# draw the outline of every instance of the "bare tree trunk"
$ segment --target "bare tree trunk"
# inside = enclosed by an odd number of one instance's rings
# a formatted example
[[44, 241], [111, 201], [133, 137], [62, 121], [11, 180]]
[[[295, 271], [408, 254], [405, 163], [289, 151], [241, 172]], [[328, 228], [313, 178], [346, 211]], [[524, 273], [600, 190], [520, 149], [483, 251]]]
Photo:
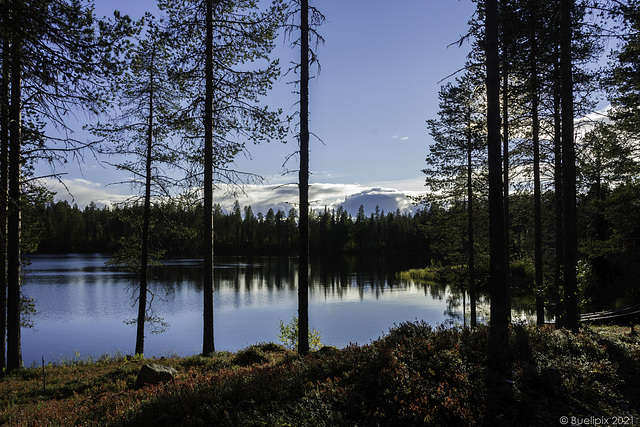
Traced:
[[[564, 244], [563, 206], [562, 175], [562, 127], [560, 102], [561, 102], [560, 84], [559, 80], [554, 83], [553, 105], [554, 129], [554, 180], [555, 196], [554, 200], [555, 204], [555, 244], [556, 248], [555, 253], [554, 280], [555, 315], [556, 319], [555, 324], [556, 328], [560, 328], [564, 327], [564, 311], [561, 290], [563, 286]], [[559, 79], [559, 66], [557, 59], [556, 62], [555, 79]]]
[[501, 152], [500, 117], [500, 94], [498, 56], [498, 33], [497, 0], [486, 0], [486, 37], [487, 108], [488, 153], [489, 173], [490, 247], [490, 290], [491, 298], [490, 321], [490, 337], [491, 347], [494, 351], [492, 356], [495, 367], [502, 369], [503, 359], [508, 348], [508, 329], [510, 321], [510, 307], [506, 269], [506, 261], [504, 211]]
[[309, 340], [308, 291], [309, 284], [308, 273], [309, 251], [309, 153], [309, 113], [308, 108], [309, 100], [309, 8], [308, 0], [301, 0], [301, 59], [300, 96], [300, 158], [299, 181], [299, 261], [298, 306], [298, 353], [305, 356], [309, 351]]
[[537, 6], [536, 1], [531, 1], [531, 16], [530, 55], [531, 77], [532, 117], [532, 126], [534, 181], [534, 255], [535, 277], [536, 306], [537, 324], [544, 325], [544, 302], [542, 293], [543, 287], [542, 254], [542, 234], [541, 199], [540, 163], [538, 97], [537, 41], [536, 38], [536, 15], [535, 11]]
[[[502, 92], [503, 96], [502, 104], [503, 150], [503, 169], [504, 181], [503, 186], [504, 208], [504, 225], [505, 241], [504, 245], [505, 253], [505, 277], [510, 278], [510, 227], [510, 183], [509, 168], [510, 164], [509, 151], [509, 142], [510, 138], [509, 129], [509, 44], [508, 24], [506, 18], [503, 18], [503, 32], [502, 36], [503, 52], [502, 70], [503, 82]], [[508, 0], [503, 0], [502, 5], [503, 14], [506, 15], [509, 4]], [[510, 299], [510, 289], [508, 285], [506, 290]]]
[[577, 283], [577, 258], [578, 254], [577, 239], [576, 183], [576, 175], [573, 114], [572, 51], [571, 45], [572, 39], [571, 16], [574, 4], [573, 0], [561, 0], [561, 23], [560, 27], [561, 57], [560, 65], [561, 69], [562, 93], [561, 99], [562, 113], [562, 159], [563, 181], [563, 209], [564, 231], [564, 285], [566, 316], [566, 326], [575, 333], [579, 330]]
[[213, 0], [206, 0], [206, 32], [205, 47], [206, 51], [205, 58], [205, 109], [204, 126], [205, 130], [204, 147], [204, 180], [203, 253], [203, 285], [204, 303], [203, 354], [207, 355], [215, 351], [214, 338], [213, 275], [213, 194], [213, 74]]
[[467, 205], [468, 219], [468, 266], [469, 282], [470, 304], [470, 327], [473, 328], [477, 327], [475, 276], [474, 228], [473, 207], [472, 156], [472, 151], [471, 116], [470, 107], [467, 113], [467, 123], [468, 127], [467, 132], [467, 195], [468, 201]]
[[21, 108], [22, 51], [21, 42], [16, 30], [21, 15], [14, 10], [14, 30], [11, 49], [11, 95], [10, 116], [9, 179], [8, 217], [7, 264], [8, 271], [7, 276], [7, 371], [18, 369], [22, 366], [20, 318], [20, 280], [21, 272], [20, 268], [21, 240]]
[[136, 341], [135, 354], [144, 354], [144, 342], [145, 338], [144, 334], [147, 303], [148, 281], [149, 239], [151, 194], [152, 172], [153, 132], [154, 108], [154, 58], [152, 54], [150, 73], [149, 113], [148, 122], [145, 173], [145, 188], [142, 235], [140, 272], [140, 282]]
[[10, 46], [6, 34], [3, 34], [2, 47], [3, 56], [2, 61], [2, 80], [0, 90], [0, 186], [0, 341], [2, 350], [0, 356], [0, 370], [6, 367], [6, 350], [7, 302], [7, 269], [6, 265], [7, 257], [7, 207], [8, 173], [9, 161], [8, 157], [9, 139], [9, 99], [10, 95], [9, 88]]

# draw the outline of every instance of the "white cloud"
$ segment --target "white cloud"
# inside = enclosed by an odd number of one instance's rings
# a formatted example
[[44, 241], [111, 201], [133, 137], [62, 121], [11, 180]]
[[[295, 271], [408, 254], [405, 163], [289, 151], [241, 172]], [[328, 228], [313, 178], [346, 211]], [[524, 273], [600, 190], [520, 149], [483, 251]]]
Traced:
[[393, 139], [403, 141], [409, 140], [409, 137], [407, 136], [401, 137], [397, 135], [393, 135], [392, 138]]
[[[395, 212], [398, 208], [403, 213], [413, 211], [414, 207], [408, 196], [419, 193], [415, 191], [402, 192], [392, 188], [371, 187], [365, 185], [355, 184], [312, 183], [309, 189], [310, 202], [313, 209], [321, 210], [325, 208], [334, 209], [341, 206], [355, 217], [361, 204], [368, 215], [374, 212], [376, 206], [387, 212]], [[269, 208], [288, 210], [298, 206], [298, 190], [297, 185], [279, 186], [269, 185], [247, 187], [245, 196], [237, 197], [241, 206], [251, 206], [254, 213], [260, 212], [266, 213]], [[230, 209], [234, 202], [235, 198], [230, 198], [222, 202], [218, 200], [225, 209]]]
[[[382, 185], [373, 185], [330, 183], [311, 183], [309, 191], [309, 195], [312, 208], [319, 210], [336, 208], [342, 206], [351, 214], [355, 216], [362, 204], [367, 215], [374, 213], [376, 205], [386, 212], [394, 212], [399, 208], [403, 213], [415, 210], [408, 196], [419, 194], [423, 188], [421, 178], [411, 180], [390, 182]], [[280, 209], [287, 212], [292, 208], [298, 208], [299, 197], [297, 183], [285, 184], [256, 185], [246, 186], [242, 192], [233, 192], [228, 188], [218, 188], [214, 195], [214, 203], [219, 203], [225, 211], [231, 211], [237, 199], [242, 208], [250, 205], [255, 215], [259, 212], [265, 214], [271, 208], [275, 211]], [[126, 200], [134, 194], [126, 185], [107, 186], [84, 179], [76, 179], [63, 180], [69, 191], [58, 181], [51, 179], [45, 180], [48, 187], [57, 193], [55, 199], [77, 204], [82, 208], [92, 201], [101, 206]]]
[[426, 191], [424, 175], [416, 175], [415, 177], [398, 180], [392, 180], [377, 182], [369, 182], [366, 184], [370, 187], [377, 187], [397, 189], [400, 192], [414, 196], [424, 193]]
[[344, 202], [340, 203], [345, 210], [353, 215], [356, 215], [361, 205], [364, 210], [365, 214], [369, 215], [375, 211], [376, 206], [386, 213], [399, 211], [403, 213], [411, 212], [415, 209], [411, 201], [406, 194], [393, 189], [373, 188], [369, 188], [357, 193], [346, 196]]
[[54, 200], [65, 200], [72, 204], [76, 204], [81, 207], [88, 205], [92, 201], [101, 206], [110, 205], [115, 202], [121, 202], [131, 197], [133, 194], [126, 190], [127, 185], [119, 185], [107, 186], [81, 178], [65, 179], [61, 182], [51, 178], [47, 178], [40, 180], [45, 184], [47, 188], [56, 193]]

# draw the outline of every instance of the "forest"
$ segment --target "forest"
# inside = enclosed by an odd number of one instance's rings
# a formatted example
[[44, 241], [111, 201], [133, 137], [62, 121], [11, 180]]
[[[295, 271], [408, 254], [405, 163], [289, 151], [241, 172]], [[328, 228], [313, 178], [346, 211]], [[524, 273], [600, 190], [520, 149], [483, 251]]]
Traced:
[[[306, 0], [259, 2], [244, 0], [158, 0], [162, 20], [149, 14], [136, 21], [117, 12], [110, 18], [96, 19], [91, 1], [11, 0], [0, 5], [2, 66], [0, 90], [0, 305], [1, 341], [7, 343], [0, 364], [10, 370], [20, 367], [21, 265], [23, 254], [104, 251], [140, 274], [136, 354], [143, 354], [148, 274], [152, 261], [167, 256], [196, 256], [203, 259], [204, 319], [203, 354], [215, 352], [213, 328], [213, 285], [214, 254], [294, 253], [300, 261], [299, 324], [308, 326], [307, 264], [310, 254], [345, 253], [420, 252], [437, 268], [458, 268], [471, 295], [471, 327], [476, 327], [475, 296], [481, 286], [491, 294], [490, 357], [497, 372], [504, 368], [510, 321], [510, 288], [523, 285], [534, 291], [540, 325], [546, 308], [556, 312], [556, 325], [578, 333], [580, 311], [639, 301], [637, 284], [640, 192], [638, 152], [640, 88], [640, 4], [638, 0], [476, 1], [477, 8], [458, 44], [469, 47], [468, 61], [440, 87], [438, 117], [426, 117], [425, 131], [434, 141], [425, 151], [425, 194], [413, 201], [419, 206], [414, 214], [377, 211], [371, 215], [309, 208], [309, 81], [321, 55], [323, 14]], [[297, 209], [253, 213], [249, 205], [224, 213], [212, 198], [215, 186], [247, 183], [258, 177], [234, 169], [234, 158], [247, 151], [247, 144], [280, 140], [292, 132], [297, 141], [299, 203]], [[112, 166], [128, 173], [140, 192], [135, 202], [99, 208], [93, 203], [82, 209], [54, 199], [34, 173], [34, 164], [49, 163], [59, 179], [65, 164], [88, 151], [92, 155], [121, 156]], [[301, 55], [288, 71], [300, 100], [292, 117], [258, 102], [284, 72], [272, 49], [281, 36]], [[85, 129], [97, 138], [94, 144], [72, 138], [67, 119], [79, 110], [92, 116]], [[300, 327], [298, 351], [308, 353], [308, 327]]]
[[[141, 206], [98, 208], [93, 202], [82, 210], [63, 201], [30, 206], [25, 212], [25, 225], [31, 232], [31, 248], [34, 253], [91, 253], [100, 252], [114, 254], [126, 250], [131, 241], [139, 241]], [[428, 213], [421, 210], [414, 214], [397, 211], [388, 214], [378, 208], [374, 213], [367, 217], [362, 206], [355, 217], [340, 208], [310, 213], [310, 253], [317, 256], [331, 254], [361, 254], [386, 252], [403, 253], [425, 253], [428, 249], [425, 236], [418, 230], [427, 222]], [[294, 207], [288, 211], [270, 209], [265, 213], [252, 211], [251, 206], [243, 208], [236, 202], [232, 211], [226, 214], [218, 204], [214, 205], [213, 215], [215, 251], [219, 255], [296, 255], [298, 239], [298, 215]], [[164, 257], [193, 257], [201, 253], [202, 206], [198, 203], [191, 206], [172, 202], [154, 205], [151, 211], [150, 251], [160, 260]]]
[[[589, 307], [588, 301], [598, 301], [605, 305], [616, 305], [612, 294], [627, 294], [626, 302], [637, 302], [638, 290], [632, 280], [637, 271], [637, 218], [633, 211], [638, 187], [637, 123], [638, 63], [631, 52], [637, 49], [638, 2], [560, 2], [478, 2], [478, 20], [470, 20], [470, 34], [476, 35], [465, 67], [439, 91], [440, 112], [426, 123], [435, 143], [429, 147], [425, 169], [427, 193], [421, 200], [427, 207], [437, 202], [449, 210], [458, 205], [463, 212], [460, 225], [466, 232], [462, 245], [458, 245], [458, 262], [466, 266], [472, 305], [471, 323], [475, 322], [474, 306], [478, 264], [488, 266], [492, 301], [492, 321], [499, 320], [499, 325], [492, 324], [493, 337], [502, 343], [509, 320], [509, 290], [516, 282], [514, 267], [523, 262], [529, 266], [531, 287], [536, 297], [538, 324], [543, 325], [545, 308], [554, 307], [557, 324], [578, 332], [578, 313]], [[611, 39], [621, 40], [615, 49], [607, 51]], [[605, 54], [609, 60], [606, 66], [601, 66]], [[489, 233], [488, 245], [482, 235]]]

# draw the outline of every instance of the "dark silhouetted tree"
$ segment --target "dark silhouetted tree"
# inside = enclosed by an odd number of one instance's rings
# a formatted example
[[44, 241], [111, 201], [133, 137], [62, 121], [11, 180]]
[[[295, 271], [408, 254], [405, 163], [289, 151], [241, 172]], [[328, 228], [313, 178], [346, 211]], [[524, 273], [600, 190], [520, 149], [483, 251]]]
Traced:
[[640, 58], [638, 54], [640, 47], [640, 0], [621, 0], [615, 2], [613, 13], [622, 20], [621, 36], [622, 41], [617, 51], [612, 52], [614, 61], [605, 81], [609, 91], [609, 98], [613, 107], [610, 115], [621, 129], [637, 138], [640, 133], [640, 72]]
[[476, 327], [476, 293], [474, 227], [474, 189], [478, 173], [485, 157], [480, 152], [484, 148], [485, 124], [486, 114], [482, 96], [482, 76], [474, 76], [469, 73], [456, 80], [456, 85], [448, 84], [441, 88], [439, 95], [439, 119], [427, 120], [429, 131], [435, 142], [430, 147], [430, 152], [426, 159], [428, 166], [422, 171], [427, 175], [426, 184], [430, 192], [427, 196], [421, 198], [421, 202], [426, 203], [441, 201], [453, 208], [455, 201], [466, 196], [466, 208], [467, 222], [466, 227], [467, 243], [468, 288], [470, 295], [471, 327]]
[[[141, 232], [137, 234], [140, 240], [126, 239], [122, 244], [134, 246], [125, 248], [113, 258], [113, 263], [139, 273], [138, 300], [138, 309], [135, 354], [144, 354], [145, 321], [160, 320], [153, 315], [148, 296], [149, 292], [148, 285], [149, 263], [153, 252], [157, 258], [163, 252], [162, 248], [150, 249], [151, 210], [152, 195], [170, 197], [177, 180], [168, 176], [165, 168], [176, 168], [180, 159], [177, 148], [170, 145], [170, 135], [176, 124], [176, 116], [179, 110], [179, 83], [171, 73], [169, 66], [172, 55], [166, 36], [151, 15], [147, 14], [138, 25], [146, 25], [144, 37], [138, 39], [132, 50], [127, 53], [124, 72], [118, 77], [112, 89], [120, 113], [107, 124], [99, 124], [91, 129], [94, 133], [106, 139], [100, 151], [110, 155], [124, 156], [125, 160], [115, 166], [131, 175], [132, 181], [143, 187], [142, 205]], [[138, 203], [138, 197], [129, 202]], [[129, 255], [133, 255], [135, 259], [129, 259]]]
[[309, 352], [309, 337], [308, 296], [309, 279], [308, 275], [309, 261], [309, 143], [310, 136], [309, 125], [309, 95], [310, 65], [317, 62], [316, 51], [310, 47], [311, 41], [315, 42], [316, 48], [322, 40], [315, 29], [324, 22], [324, 17], [315, 7], [311, 7], [308, 0], [294, 0], [290, 3], [287, 15], [287, 31], [290, 37], [296, 37], [293, 45], [300, 49], [300, 62], [294, 65], [293, 71], [299, 74], [299, 79], [295, 82], [299, 90], [299, 132], [298, 136], [300, 164], [298, 172], [299, 200], [299, 216], [298, 225], [299, 231], [298, 252], [299, 266], [298, 289], [298, 353], [304, 355]]
[[490, 356], [493, 360], [493, 367], [499, 370], [504, 370], [506, 366], [505, 362], [509, 341], [510, 305], [506, 264], [505, 233], [504, 229], [503, 192], [500, 122], [500, 78], [498, 52], [498, 15], [497, 0], [486, 0], [485, 5], [486, 88], [487, 92], [487, 131], [489, 182], [489, 204], [490, 220], [489, 224], [490, 242], [490, 294], [491, 298], [490, 319], [490, 340], [492, 350]]
[[574, 108], [572, 62], [572, 14], [574, 7], [574, 0], [560, 0], [560, 53], [562, 136], [562, 162], [563, 222], [563, 245], [564, 249], [563, 266], [563, 277], [566, 316], [565, 320], [566, 326], [574, 332], [578, 332], [579, 324], [577, 276], [578, 250], [577, 233], [576, 186], [576, 162], [574, 140]]
[[121, 35], [127, 33], [128, 21], [117, 16], [113, 22], [94, 22], [92, 8], [80, 1], [48, 1], [26, 2], [17, 0], [2, 3], [3, 49], [9, 52], [8, 65], [3, 59], [3, 70], [9, 69], [10, 94], [9, 101], [10, 134], [8, 183], [7, 280], [7, 370], [18, 369], [21, 365], [20, 332], [20, 267], [22, 190], [24, 174], [23, 162], [41, 160], [55, 165], [71, 156], [80, 156], [80, 150], [88, 145], [70, 137], [71, 129], [65, 121], [66, 116], [81, 108], [94, 112], [103, 107], [94, 90], [102, 79], [112, 71], [113, 54], [118, 52]]
[[174, 59], [177, 73], [186, 80], [181, 124], [185, 142], [192, 143], [187, 153], [194, 170], [185, 182], [203, 187], [203, 227], [202, 234], [204, 303], [203, 308], [203, 354], [214, 352], [213, 273], [214, 236], [213, 227], [213, 188], [216, 183], [239, 183], [255, 175], [239, 173], [229, 167], [237, 155], [246, 150], [246, 141], [258, 142], [283, 137], [284, 130], [279, 118], [280, 113], [258, 105], [256, 100], [265, 95], [279, 73], [278, 62], [268, 58], [283, 19], [283, 8], [280, 1], [275, 1], [270, 8], [262, 8], [253, 0], [197, 0], [161, 0], [158, 6], [169, 15], [167, 28], [177, 49]]
[[7, 312], [6, 313], [7, 295], [7, 209], [9, 153], [9, 132], [10, 120], [9, 116], [10, 78], [10, 42], [8, 38], [10, 34], [6, 31], [8, 27], [8, 11], [3, 10], [0, 16], [2, 28], [0, 38], [2, 53], [2, 66], [0, 86], [0, 341], [1, 345], [0, 364], [0, 369], [4, 369], [6, 365], [6, 353], [5, 349]]

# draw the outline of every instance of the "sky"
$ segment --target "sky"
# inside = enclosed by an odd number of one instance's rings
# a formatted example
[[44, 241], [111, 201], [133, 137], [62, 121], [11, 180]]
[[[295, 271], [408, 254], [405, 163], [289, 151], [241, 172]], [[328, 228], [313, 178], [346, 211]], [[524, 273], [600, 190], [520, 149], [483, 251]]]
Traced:
[[[325, 16], [327, 21], [319, 30], [326, 43], [318, 49], [321, 71], [310, 85], [310, 130], [322, 140], [312, 138], [310, 158], [310, 198], [316, 208], [343, 206], [354, 216], [361, 203], [370, 213], [378, 203], [385, 212], [399, 208], [407, 211], [412, 205], [406, 196], [424, 193], [424, 161], [431, 141], [425, 121], [437, 116], [439, 82], [463, 66], [469, 49], [468, 43], [460, 47], [455, 43], [467, 30], [467, 23], [474, 11], [474, 4], [469, 0], [315, 0], [314, 4]], [[288, 209], [297, 202], [297, 192], [296, 175], [283, 175], [285, 159], [298, 148], [293, 135], [286, 144], [275, 142], [249, 146], [250, 156], [242, 156], [235, 162], [238, 169], [264, 176], [265, 184], [248, 188], [239, 199], [241, 206], [251, 205], [254, 212], [266, 212], [270, 207]], [[63, 179], [73, 198], [59, 183], [49, 182], [57, 193], [56, 199], [65, 199], [82, 206], [92, 201], [102, 205], [121, 200], [137, 191], [126, 185], [108, 185], [128, 179], [117, 174], [112, 167], [98, 163], [92, 155], [87, 155], [81, 165], [70, 163], [63, 169]], [[110, 15], [115, 8], [137, 19], [146, 10], [157, 13], [154, 0], [95, 0], [97, 16]], [[292, 94], [289, 76], [281, 79], [263, 102], [288, 114], [295, 112], [296, 95]], [[284, 43], [280, 43], [273, 53], [285, 67], [299, 54]], [[225, 207], [231, 206], [234, 198], [219, 193], [217, 201]], [[298, 169], [295, 157], [287, 169]]]

